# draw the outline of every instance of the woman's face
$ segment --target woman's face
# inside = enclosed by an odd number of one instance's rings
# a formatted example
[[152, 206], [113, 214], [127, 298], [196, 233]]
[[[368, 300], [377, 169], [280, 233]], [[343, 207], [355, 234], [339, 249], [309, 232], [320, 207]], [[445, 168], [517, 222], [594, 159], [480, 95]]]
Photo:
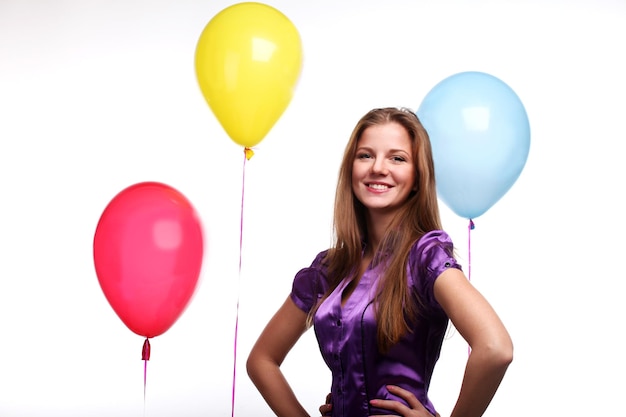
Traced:
[[352, 170], [352, 188], [357, 199], [372, 213], [388, 214], [394, 212], [405, 203], [411, 192], [416, 189], [416, 178], [413, 160], [411, 140], [408, 133], [402, 125], [394, 122], [371, 126], [366, 129], [357, 143], [357, 148]]

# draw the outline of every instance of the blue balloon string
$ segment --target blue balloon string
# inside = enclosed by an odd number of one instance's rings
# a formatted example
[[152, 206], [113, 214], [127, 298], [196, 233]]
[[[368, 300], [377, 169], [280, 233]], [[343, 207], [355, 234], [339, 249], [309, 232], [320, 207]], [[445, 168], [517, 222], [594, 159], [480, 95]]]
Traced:
[[471, 231], [474, 230], [475, 226], [473, 221], [471, 220], [473, 219], [469, 219], [468, 230], [468, 273], [467, 275], [469, 280], [471, 281]]
[[[471, 218], [470, 220], [469, 218], [468, 231], [468, 271], [467, 278], [468, 276], [468, 281], [471, 281], [471, 232], [475, 227], [474, 223]], [[468, 351], [468, 357], [471, 353], [471, 347], [468, 343], [467, 353]]]

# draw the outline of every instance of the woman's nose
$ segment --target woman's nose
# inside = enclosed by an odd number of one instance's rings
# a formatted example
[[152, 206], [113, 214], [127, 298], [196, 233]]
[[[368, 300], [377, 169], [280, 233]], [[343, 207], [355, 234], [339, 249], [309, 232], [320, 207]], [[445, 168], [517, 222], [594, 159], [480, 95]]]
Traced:
[[373, 163], [371, 168], [373, 173], [382, 174], [386, 174], [387, 172], [387, 167], [383, 158], [376, 158]]

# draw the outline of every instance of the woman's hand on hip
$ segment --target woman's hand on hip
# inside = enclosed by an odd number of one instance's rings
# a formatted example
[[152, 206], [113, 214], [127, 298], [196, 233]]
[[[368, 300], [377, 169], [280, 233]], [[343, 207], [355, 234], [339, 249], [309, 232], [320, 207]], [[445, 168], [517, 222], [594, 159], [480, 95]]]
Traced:
[[323, 416], [331, 416], [332, 414], [332, 397], [330, 393], [326, 395], [326, 400], [325, 404], [324, 404], [319, 407], [319, 411], [322, 417]]
[[[398, 401], [392, 400], [383, 400], [379, 399], [371, 400], [370, 404], [376, 407], [396, 412], [401, 416], [406, 417], [434, 417], [411, 392], [394, 385], [390, 385], [386, 387], [391, 393], [403, 399], [407, 402], [408, 406]], [[385, 416], [369, 416], [372, 417], [387, 417]], [[435, 417], [439, 417], [438, 413]]]

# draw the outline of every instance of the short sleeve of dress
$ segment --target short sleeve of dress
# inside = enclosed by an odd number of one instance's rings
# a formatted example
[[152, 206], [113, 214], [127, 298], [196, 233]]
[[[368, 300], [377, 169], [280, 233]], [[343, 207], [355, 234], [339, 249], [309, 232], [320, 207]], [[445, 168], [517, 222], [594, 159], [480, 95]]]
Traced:
[[441, 308], [435, 298], [434, 293], [434, 283], [438, 276], [444, 271], [449, 268], [453, 268], [462, 269], [455, 259], [453, 252], [454, 247], [451, 238], [445, 231], [435, 230], [424, 235], [413, 247], [410, 252], [409, 259], [409, 275], [411, 283], [422, 301], [428, 309], [440, 310]]
[[319, 253], [309, 267], [301, 269], [295, 276], [293, 282], [290, 296], [298, 308], [307, 313], [317, 304], [318, 300], [322, 298], [328, 287], [326, 276], [326, 270], [323, 264], [323, 260], [327, 251]]

